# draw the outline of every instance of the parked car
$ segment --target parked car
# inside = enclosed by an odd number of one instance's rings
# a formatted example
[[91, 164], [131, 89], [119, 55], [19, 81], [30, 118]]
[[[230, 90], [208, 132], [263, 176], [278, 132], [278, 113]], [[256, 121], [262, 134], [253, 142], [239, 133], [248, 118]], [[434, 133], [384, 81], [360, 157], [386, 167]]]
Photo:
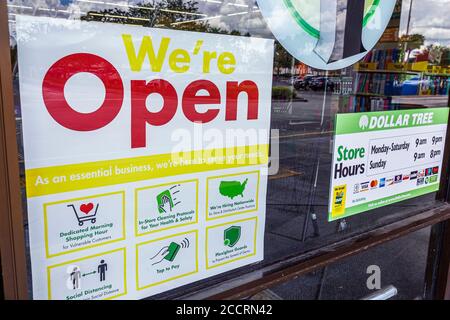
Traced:
[[315, 77], [316, 76], [311, 75], [307, 75], [302, 77], [297, 78], [294, 82], [294, 88], [297, 90], [309, 90], [311, 81], [313, 81]]
[[312, 80], [309, 86], [313, 91], [324, 91], [325, 87], [326, 86], [327, 86], [327, 90], [331, 91], [334, 90], [334, 85], [335, 85], [332, 79], [324, 77], [317, 77]]

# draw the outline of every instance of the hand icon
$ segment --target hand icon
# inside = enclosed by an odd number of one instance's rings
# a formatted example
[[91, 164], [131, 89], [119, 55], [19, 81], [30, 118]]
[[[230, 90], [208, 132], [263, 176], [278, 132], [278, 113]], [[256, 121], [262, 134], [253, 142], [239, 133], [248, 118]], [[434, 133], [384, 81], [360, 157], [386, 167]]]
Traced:
[[169, 247], [167, 246], [165, 247], [164, 247], [153, 257], [149, 260], [155, 261], [156, 262], [152, 263], [152, 266], [160, 263], [164, 260], [166, 256], [169, 252]]
[[172, 211], [172, 203], [169, 197], [167, 196], [163, 196], [161, 200], [161, 204], [159, 206], [160, 212], [166, 213], [170, 211]]
[[157, 195], [156, 199], [157, 203], [157, 207], [160, 214], [169, 213], [167, 212], [172, 212], [173, 208], [177, 206], [181, 202], [177, 199], [177, 195], [180, 191], [179, 189], [180, 185], [175, 185]]

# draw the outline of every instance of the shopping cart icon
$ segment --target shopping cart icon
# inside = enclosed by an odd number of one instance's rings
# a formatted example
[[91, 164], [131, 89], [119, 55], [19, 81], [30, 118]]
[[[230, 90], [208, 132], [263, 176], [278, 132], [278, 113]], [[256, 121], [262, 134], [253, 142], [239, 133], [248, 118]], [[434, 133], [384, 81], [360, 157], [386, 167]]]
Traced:
[[92, 225], [96, 223], [96, 217], [99, 205], [98, 203], [95, 207], [94, 213], [92, 214], [85, 214], [76, 208], [75, 205], [69, 205], [66, 207], [71, 207], [73, 210], [78, 221], [79, 226], [83, 226], [85, 221], [91, 221]]

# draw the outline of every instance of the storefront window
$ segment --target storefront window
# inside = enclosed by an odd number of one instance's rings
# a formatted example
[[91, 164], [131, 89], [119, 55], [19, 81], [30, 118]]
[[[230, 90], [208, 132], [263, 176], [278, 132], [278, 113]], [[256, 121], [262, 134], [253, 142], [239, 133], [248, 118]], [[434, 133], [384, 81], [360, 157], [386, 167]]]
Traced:
[[[90, 35], [95, 36], [98, 28], [110, 28], [133, 27], [138, 32], [156, 29], [191, 32], [193, 38], [231, 36], [229, 42], [221, 40], [216, 50], [221, 51], [234, 50], [249, 43], [238, 39], [269, 39], [275, 41], [272, 53], [266, 50], [269, 46], [263, 42], [254, 42], [254, 48], [242, 48], [240, 61], [246, 61], [250, 67], [272, 62], [272, 86], [262, 87], [261, 98], [269, 97], [272, 108], [259, 111], [270, 116], [270, 163], [265, 208], [258, 208], [265, 217], [263, 260], [224, 271], [219, 274], [179, 287], [166, 284], [156, 297], [161, 298], [191, 293], [307, 253], [401, 220], [442, 205], [436, 198], [436, 190], [407, 200], [393, 203], [362, 213], [330, 220], [330, 199], [333, 195], [333, 184], [336, 118], [337, 114], [415, 110], [429, 108], [447, 108], [450, 81], [450, 40], [447, 29], [439, 27], [448, 9], [450, 1], [427, 1], [398, 0], [381, 38], [369, 52], [345, 67], [326, 71], [314, 68], [294, 55], [298, 44], [294, 42], [291, 48], [268, 21], [265, 1], [241, 0], [153, 0], [92, 1], [88, 0], [8, 0], [9, 22], [15, 96], [15, 105], [22, 176], [24, 204], [30, 191], [26, 189], [25, 172], [22, 121], [22, 100], [35, 92], [20, 92], [20, 54], [16, 44], [34, 40], [22, 38], [26, 35], [16, 29], [21, 17], [48, 17], [65, 21], [84, 21], [93, 27], [79, 30], [79, 37], [72, 40], [80, 43], [79, 52], [91, 51], [89, 47], [83, 47]], [[93, 79], [85, 77], [85, 87], [74, 93], [66, 91], [67, 97], [87, 105], [98, 105], [103, 96], [86, 94]], [[316, 10], [312, 1], [285, 0], [287, 13], [301, 19], [301, 10]], [[380, 23], [376, 8], [378, 1], [367, 1], [363, 13], [364, 23]], [[308, 18], [302, 22], [312, 34], [321, 28], [320, 19]], [[338, 50], [334, 48], [333, 53], [322, 48], [325, 66]], [[54, 49], [65, 53], [64, 45], [70, 40], [59, 43], [55, 36]], [[35, 222], [30, 219], [34, 212], [24, 213], [26, 228]], [[98, 261], [98, 273], [105, 274], [106, 262]], [[110, 139], [120, 141], [122, 134], [111, 130]], [[193, 81], [202, 78], [190, 70], [187, 76]], [[30, 291], [30, 297], [45, 298], [44, 293]], [[135, 282], [128, 278], [128, 291], [133, 293]], [[127, 212], [126, 222], [134, 223], [133, 212]], [[176, 244], [168, 249], [175, 257], [179, 248]], [[442, 159], [444, 149], [436, 149], [435, 157]], [[82, 256], [94, 256], [101, 251], [95, 249]], [[46, 254], [58, 256], [58, 252], [49, 247]], [[41, 32], [46, 33], [45, 20], [40, 20]], [[165, 75], [163, 70], [162, 74], [169, 82], [176, 77]], [[171, 127], [164, 132], [169, 135], [177, 128]], [[368, 181], [368, 189], [380, 187]], [[117, 193], [117, 203], [111, 206], [119, 205], [121, 194]], [[31, 274], [35, 282], [42, 275]], [[67, 145], [67, 148], [80, 149], [78, 145]], [[357, 192], [362, 188], [365, 181], [360, 181]], [[84, 196], [80, 193], [75, 193], [72, 199]], [[152, 241], [157, 237], [152, 235], [145, 239]], [[168, 92], [169, 87], [161, 87], [162, 92]], [[416, 161], [423, 155], [416, 153]], [[391, 172], [393, 180], [398, 172]], [[195, 182], [187, 188], [195, 189]], [[111, 159], [119, 158], [112, 152]], [[260, 65], [262, 72], [268, 66]], [[142, 80], [151, 80], [147, 74]], [[181, 34], [179, 41], [188, 35]], [[88, 106], [85, 112], [93, 111]], [[39, 223], [38, 228], [45, 228]]]
[[[378, 297], [380, 297], [382, 292], [386, 294], [384, 299], [401, 300], [420, 300], [424, 299], [423, 289], [425, 285], [428, 244], [430, 229], [425, 229], [388, 243], [330, 265], [314, 272], [271, 288], [258, 294], [251, 298], [258, 299], [303, 300], [357, 300], [375, 298], [373, 288], [379, 288]], [[381, 277], [375, 277], [378, 271]]]

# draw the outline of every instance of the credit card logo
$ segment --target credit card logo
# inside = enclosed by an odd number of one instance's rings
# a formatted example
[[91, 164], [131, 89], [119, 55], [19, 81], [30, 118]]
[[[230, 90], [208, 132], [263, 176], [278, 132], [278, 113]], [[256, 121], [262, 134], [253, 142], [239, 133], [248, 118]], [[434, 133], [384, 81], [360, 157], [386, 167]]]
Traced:
[[372, 180], [370, 184], [371, 189], [376, 189], [378, 186], [378, 180]]
[[369, 190], [370, 182], [365, 182], [361, 183], [361, 192], [365, 192]]

